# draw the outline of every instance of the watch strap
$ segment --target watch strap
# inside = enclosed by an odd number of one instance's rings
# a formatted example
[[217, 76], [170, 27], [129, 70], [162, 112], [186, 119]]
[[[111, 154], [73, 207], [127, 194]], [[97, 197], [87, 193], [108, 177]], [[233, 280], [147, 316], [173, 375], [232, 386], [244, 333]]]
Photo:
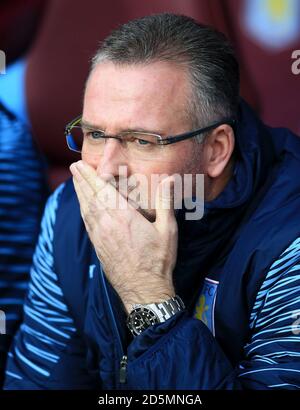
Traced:
[[167, 300], [159, 303], [155, 303], [144, 305], [143, 306], [151, 310], [158, 316], [159, 320], [160, 323], [164, 322], [173, 316], [177, 313], [185, 308], [184, 304], [182, 300], [179, 296], [176, 295], [170, 299]]

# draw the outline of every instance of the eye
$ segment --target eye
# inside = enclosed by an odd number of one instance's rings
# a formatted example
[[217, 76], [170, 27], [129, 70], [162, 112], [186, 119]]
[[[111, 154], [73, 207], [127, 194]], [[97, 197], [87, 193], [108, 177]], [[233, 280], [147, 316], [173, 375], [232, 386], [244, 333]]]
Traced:
[[104, 134], [103, 132], [99, 131], [92, 131], [88, 133], [88, 136], [92, 138], [93, 139], [98, 139], [103, 138]]
[[143, 139], [136, 139], [139, 146], [140, 145], [148, 145], [152, 143], [149, 141], [147, 141]]

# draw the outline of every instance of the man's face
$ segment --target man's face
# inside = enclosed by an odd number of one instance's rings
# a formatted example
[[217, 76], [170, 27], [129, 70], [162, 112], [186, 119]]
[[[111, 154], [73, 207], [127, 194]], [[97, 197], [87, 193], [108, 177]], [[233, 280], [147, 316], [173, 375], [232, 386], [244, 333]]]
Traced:
[[[136, 65], [118, 66], [109, 62], [98, 64], [92, 73], [88, 81], [84, 98], [83, 121], [98, 129], [105, 131], [106, 135], [117, 136], [121, 131], [136, 130], [141, 130], [162, 135], [164, 137], [181, 133], [191, 130], [191, 125], [186, 114], [187, 101], [190, 95], [190, 88], [184, 70], [171, 63], [161, 62], [152, 63], [148, 65]], [[118, 139], [108, 139], [101, 154], [96, 151], [87, 153], [83, 145], [82, 159], [94, 168], [99, 176], [109, 181], [113, 175], [117, 183], [124, 179], [124, 175], [120, 175], [120, 169], [126, 169], [126, 177], [130, 179], [135, 175], [134, 182], [131, 186], [130, 199], [139, 203], [140, 212], [150, 220], [155, 218], [153, 199], [160, 178], [153, 178], [154, 175], [193, 174], [202, 172], [200, 146], [192, 139], [161, 147], [164, 155], [142, 158], [128, 154]]]

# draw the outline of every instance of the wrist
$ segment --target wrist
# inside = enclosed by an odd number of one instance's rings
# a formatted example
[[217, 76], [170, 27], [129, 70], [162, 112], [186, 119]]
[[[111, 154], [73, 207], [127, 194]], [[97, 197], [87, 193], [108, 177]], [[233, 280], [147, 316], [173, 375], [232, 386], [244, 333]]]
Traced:
[[170, 299], [176, 295], [174, 288], [167, 288], [163, 290], [159, 288], [159, 293], [156, 288], [156, 292], [152, 292], [148, 290], [147, 291], [139, 292], [135, 291], [134, 293], [128, 293], [121, 298], [127, 314], [129, 314], [132, 310], [134, 305], [140, 304], [141, 305], [145, 305], [155, 303], [160, 303]]
[[133, 306], [133, 310], [129, 314], [126, 321], [127, 325], [134, 337], [139, 335], [153, 325], [165, 322], [170, 319], [179, 312], [184, 310], [185, 308], [184, 304], [180, 297], [177, 295], [173, 297], [160, 303], [142, 304], [138, 304]]

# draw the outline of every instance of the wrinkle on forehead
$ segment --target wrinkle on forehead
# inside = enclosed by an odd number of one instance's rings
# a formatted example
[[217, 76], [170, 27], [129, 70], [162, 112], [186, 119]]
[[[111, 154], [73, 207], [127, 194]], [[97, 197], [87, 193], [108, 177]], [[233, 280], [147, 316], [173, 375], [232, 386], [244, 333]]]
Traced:
[[190, 87], [186, 73], [183, 68], [171, 63], [159, 62], [143, 65], [118, 66], [110, 62], [99, 64], [92, 73], [87, 84], [84, 101], [84, 117], [86, 121], [107, 127], [113, 124], [113, 128], [120, 128], [168, 129], [168, 133], [183, 132], [188, 129], [186, 112], [188, 96], [190, 95]]

